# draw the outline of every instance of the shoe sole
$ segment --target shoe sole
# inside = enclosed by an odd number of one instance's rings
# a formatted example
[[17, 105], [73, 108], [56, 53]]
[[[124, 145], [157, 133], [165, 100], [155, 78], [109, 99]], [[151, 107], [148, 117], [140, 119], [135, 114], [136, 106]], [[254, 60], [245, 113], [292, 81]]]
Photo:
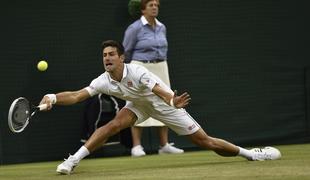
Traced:
[[173, 152], [175, 153], [169, 152], [163, 152], [159, 151], [158, 154], [183, 154], [184, 152], [185, 151], [181, 152]]
[[145, 154], [143, 155], [130, 155], [133, 157], [142, 157], [147, 155]]
[[63, 175], [70, 175], [70, 172], [66, 170], [62, 169], [57, 169], [56, 172]]

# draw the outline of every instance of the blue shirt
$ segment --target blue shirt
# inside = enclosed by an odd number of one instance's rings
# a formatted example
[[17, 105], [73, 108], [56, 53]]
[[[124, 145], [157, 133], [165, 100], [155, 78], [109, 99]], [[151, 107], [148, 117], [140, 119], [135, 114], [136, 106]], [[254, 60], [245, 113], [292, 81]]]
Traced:
[[148, 23], [144, 16], [141, 16], [141, 18], [130, 25], [125, 32], [123, 41], [123, 45], [125, 49], [125, 62], [129, 62], [132, 60], [138, 60], [142, 61], [145, 60], [151, 61], [149, 60], [161, 59], [166, 60], [167, 58], [168, 44], [166, 36], [166, 29], [165, 25], [160, 22], [155, 18], [156, 24], [155, 28], [152, 28]]

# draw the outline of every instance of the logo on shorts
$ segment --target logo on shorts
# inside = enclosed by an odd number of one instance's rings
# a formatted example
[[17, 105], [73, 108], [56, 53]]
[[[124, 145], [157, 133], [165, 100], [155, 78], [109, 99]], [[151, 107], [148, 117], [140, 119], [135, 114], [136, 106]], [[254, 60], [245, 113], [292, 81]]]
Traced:
[[128, 87], [133, 87], [133, 85], [132, 81], [128, 81], [127, 84]]
[[187, 130], [193, 130], [196, 126], [197, 125], [193, 124], [187, 128], [189, 129]]

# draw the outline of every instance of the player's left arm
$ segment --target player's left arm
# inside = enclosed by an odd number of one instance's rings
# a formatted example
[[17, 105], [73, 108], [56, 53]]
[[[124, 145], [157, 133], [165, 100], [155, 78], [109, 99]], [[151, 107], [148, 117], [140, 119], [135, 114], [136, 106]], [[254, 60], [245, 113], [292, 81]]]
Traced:
[[168, 92], [162, 88], [161, 88], [159, 84], [157, 84], [153, 87], [152, 92], [164, 100], [168, 105], [173, 106], [177, 108], [182, 108], [188, 105], [191, 99], [189, 94], [186, 92], [179, 96], [178, 96], [176, 91], [174, 91], [174, 94], [172, 94], [169, 92]]

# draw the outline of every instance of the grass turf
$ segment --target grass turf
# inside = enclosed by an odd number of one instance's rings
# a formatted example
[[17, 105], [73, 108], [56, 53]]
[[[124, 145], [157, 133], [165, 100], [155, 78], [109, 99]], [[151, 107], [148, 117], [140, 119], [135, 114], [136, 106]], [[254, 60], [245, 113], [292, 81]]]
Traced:
[[282, 159], [274, 161], [264, 161], [260, 162], [248, 161], [240, 157], [221, 157], [210, 151], [203, 151], [189, 152], [179, 155], [150, 155], [140, 158], [123, 157], [88, 159], [82, 160], [72, 175], [58, 175], [55, 171], [56, 167], [61, 161], [46, 162], [40, 163], [34, 163], [11, 165], [6, 165], [0, 166], [0, 180], [24, 179], [22, 180], [31, 179], [31, 180], [42, 179], [46, 180], [53, 179], [95, 180], [107, 179], [111, 180], [122, 179], [130, 180], [133, 179], [138, 180], [157, 179], [155, 180], [170, 179], [215, 179], [219, 180], [224, 179], [230, 180], [251, 179], [259, 180], [264, 179], [280, 180], [296, 179], [301, 180], [310, 179], [310, 144], [301, 144], [299, 145], [292, 145], [276, 146], [282, 152]]

